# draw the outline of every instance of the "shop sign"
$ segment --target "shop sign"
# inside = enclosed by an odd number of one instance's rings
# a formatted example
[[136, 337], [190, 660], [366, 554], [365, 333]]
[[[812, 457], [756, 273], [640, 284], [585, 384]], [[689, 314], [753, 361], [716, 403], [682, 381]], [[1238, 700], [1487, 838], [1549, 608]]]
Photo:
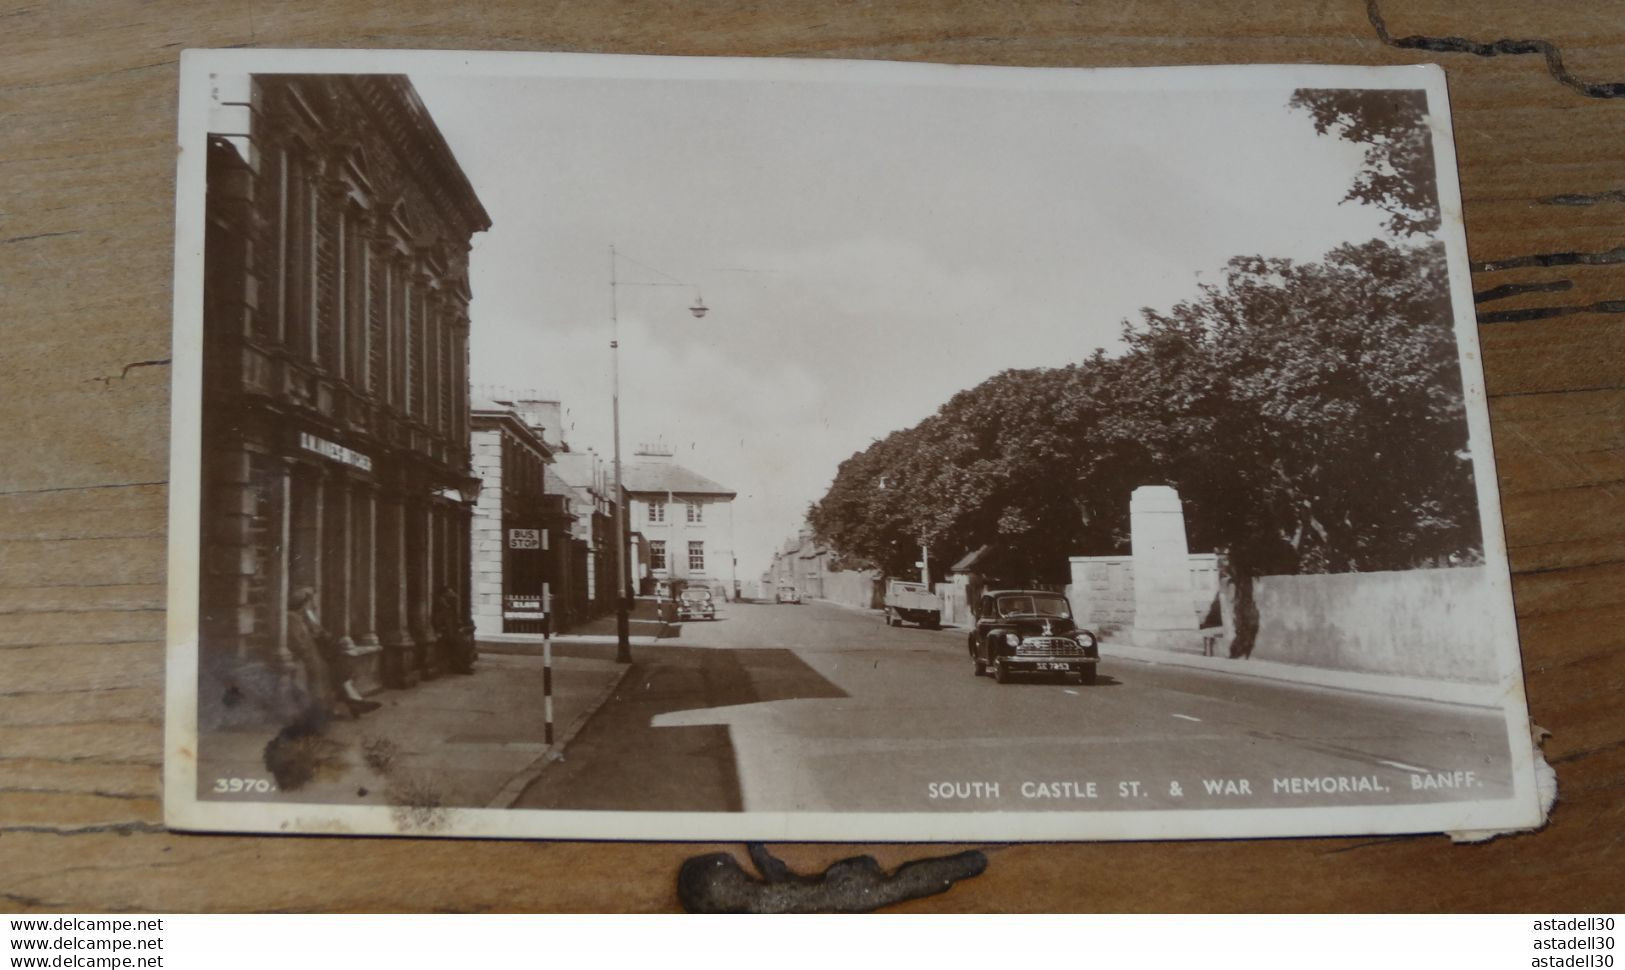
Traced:
[[504, 619], [519, 620], [538, 620], [543, 619], [547, 616], [544, 607], [544, 598], [540, 596], [520, 596], [504, 596]]
[[369, 456], [306, 432], [299, 432], [299, 444], [302, 449], [315, 453], [327, 458], [368, 472], [372, 471], [372, 461]]

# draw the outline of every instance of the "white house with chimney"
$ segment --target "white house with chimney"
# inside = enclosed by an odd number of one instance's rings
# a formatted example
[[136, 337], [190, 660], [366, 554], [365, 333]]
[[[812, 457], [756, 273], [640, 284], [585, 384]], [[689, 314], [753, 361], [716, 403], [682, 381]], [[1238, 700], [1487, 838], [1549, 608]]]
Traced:
[[648, 561], [639, 565], [649, 586], [658, 581], [682, 581], [691, 586], [703, 586], [730, 600], [738, 594], [737, 565], [734, 549], [733, 503], [737, 492], [675, 462], [670, 448], [662, 444], [639, 445], [630, 460], [623, 463], [622, 482], [628, 497], [628, 530], [641, 534], [647, 542]]

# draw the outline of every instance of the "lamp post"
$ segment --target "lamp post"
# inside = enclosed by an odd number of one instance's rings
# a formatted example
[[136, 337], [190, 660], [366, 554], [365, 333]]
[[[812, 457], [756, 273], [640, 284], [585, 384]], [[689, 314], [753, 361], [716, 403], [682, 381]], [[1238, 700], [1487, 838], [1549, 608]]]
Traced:
[[[687, 284], [644, 264], [620, 255], [612, 243], [610, 251], [612, 397], [614, 492], [616, 503], [617, 594], [617, 640], [616, 663], [630, 663], [632, 659], [629, 635], [630, 612], [627, 511], [622, 478], [619, 389], [618, 290], [619, 286], [676, 286], [688, 288]], [[618, 263], [623, 258], [660, 276], [665, 276], [671, 282], [622, 282], [618, 276]], [[695, 301], [688, 309], [696, 319], [703, 318], [709, 310], [696, 289]], [[668, 549], [668, 557], [674, 552]]]

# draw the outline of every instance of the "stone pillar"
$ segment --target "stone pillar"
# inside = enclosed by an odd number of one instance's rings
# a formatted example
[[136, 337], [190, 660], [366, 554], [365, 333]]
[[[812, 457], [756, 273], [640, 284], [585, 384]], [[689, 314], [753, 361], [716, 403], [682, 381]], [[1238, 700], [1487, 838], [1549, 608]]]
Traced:
[[351, 670], [358, 689], [365, 693], [377, 691], [381, 678], [380, 642], [376, 633], [377, 575], [377, 515], [376, 486], [367, 482], [353, 482], [347, 500], [350, 510], [352, 548], [348, 558], [352, 572], [350, 600]]
[[206, 474], [201, 539], [204, 554], [200, 557], [200, 663], [207, 664], [229, 657], [238, 667], [255, 658], [250, 644], [255, 639], [263, 644], [270, 631], [257, 614], [255, 581], [272, 582], [272, 576], [259, 576], [251, 522], [260, 504], [259, 484], [253, 478], [251, 451], [240, 446], [213, 460], [205, 459], [205, 469], [219, 468], [219, 483], [214, 483], [212, 474]]
[[471, 591], [472, 569], [470, 557], [470, 544], [472, 528], [472, 505], [463, 503], [451, 507], [448, 519], [447, 549], [450, 572], [446, 583], [456, 592], [460, 611], [457, 621], [460, 628], [471, 631], [473, 624], [471, 606]]
[[309, 557], [310, 585], [317, 597], [317, 605], [320, 610], [326, 610], [328, 606], [325, 583], [324, 528], [326, 514], [325, 497], [325, 472], [318, 468], [309, 471], [309, 486], [310, 504], [309, 519], [312, 524], [307, 546], [303, 554]]
[[414, 511], [414, 528], [418, 530], [417, 559], [408, 563], [415, 571], [418, 593], [412, 605], [411, 613], [417, 646], [415, 653], [420, 678], [426, 680], [438, 678], [441, 673], [438, 661], [437, 638], [433, 623], [434, 604], [437, 593], [435, 585], [436, 529], [436, 512], [433, 500], [427, 497]]
[[379, 597], [379, 618], [383, 651], [381, 658], [381, 677], [385, 686], [399, 689], [414, 686], [418, 681], [416, 666], [414, 662], [415, 644], [408, 621], [408, 564], [406, 534], [405, 500], [398, 494], [387, 494], [383, 499], [380, 537], [381, 553], [376, 560], [381, 566], [378, 585]]
[[297, 565], [294, 543], [299, 533], [295, 490], [298, 486], [295, 475], [297, 464], [294, 460], [284, 457], [276, 463], [276, 490], [277, 520], [274, 527], [278, 548], [275, 558], [277, 572], [268, 586], [268, 594], [274, 601], [268, 605], [273, 626], [275, 655], [272, 665], [278, 692], [277, 705], [290, 712], [298, 702], [302, 667], [295, 662], [289, 643], [291, 632], [288, 606], [296, 578], [294, 571]]
[[327, 587], [331, 592], [331, 600], [324, 602], [324, 624], [346, 650], [352, 645], [353, 589], [353, 560], [354, 552], [351, 491], [349, 479], [342, 475], [328, 474], [323, 477], [324, 490], [330, 495], [327, 501], [330, 511], [331, 528], [326, 558], [329, 562]]
[[1199, 652], [1201, 645], [1191, 593], [1189, 557], [1182, 505], [1176, 490], [1168, 486], [1141, 486], [1131, 496], [1131, 535], [1134, 571], [1134, 644], [1144, 647]]
[[378, 646], [376, 618], [377, 598], [377, 545], [378, 541], [376, 487], [368, 482], [354, 482], [351, 487], [350, 503], [353, 537], [351, 553], [352, 583], [350, 626], [352, 638], [358, 646]]
[[274, 600], [269, 606], [268, 613], [272, 619], [277, 664], [284, 670], [292, 670], [292, 658], [288, 643], [289, 634], [288, 605], [291, 594], [291, 547], [293, 531], [292, 492], [293, 488], [292, 461], [285, 458], [277, 462], [276, 498], [277, 508], [276, 532], [278, 546], [277, 573], [268, 587]]

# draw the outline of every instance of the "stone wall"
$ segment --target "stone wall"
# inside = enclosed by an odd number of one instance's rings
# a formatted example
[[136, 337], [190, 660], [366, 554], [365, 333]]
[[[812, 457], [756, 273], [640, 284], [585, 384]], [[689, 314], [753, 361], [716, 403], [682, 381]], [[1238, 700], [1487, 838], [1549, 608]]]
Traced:
[[1261, 577], [1255, 581], [1254, 592], [1261, 626], [1251, 656], [1258, 659], [1354, 671], [1474, 683], [1498, 682], [1495, 644], [1511, 634], [1510, 624], [1484, 566], [1383, 572]]
[[1089, 628], [1105, 633], [1132, 629], [1134, 616], [1133, 563], [1130, 556], [1104, 556], [1100, 557], [1070, 557], [1070, 581], [1066, 593], [1079, 621]]
[[[1070, 557], [1071, 582], [1066, 589], [1068, 599], [1082, 622], [1090, 628], [1108, 634], [1122, 632], [1125, 636], [1135, 626], [1135, 566], [1131, 556]], [[1189, 606], [1194, 623], [1201, 626], [1207, 617], [1219, 588], [1217, 557], [1209, 552], [1187, 555], [1189, 579]]]
[[881, 606], [876, 592], [878, 574], [871, 570], [841, 571], [830, 570], [822, 573], [822, 599], [861, 609], [873, 609]]
[[971, 611], [972, 605], [969, 601], [969, 591], [967, 585], [960, 581], [962, 577], [956, 577], [954, 582], [936, 584], [935, 588], [941, 604], [940, 613], [940, 620], [944, 625], [968, 627], [974, 625], [974, 617]]

